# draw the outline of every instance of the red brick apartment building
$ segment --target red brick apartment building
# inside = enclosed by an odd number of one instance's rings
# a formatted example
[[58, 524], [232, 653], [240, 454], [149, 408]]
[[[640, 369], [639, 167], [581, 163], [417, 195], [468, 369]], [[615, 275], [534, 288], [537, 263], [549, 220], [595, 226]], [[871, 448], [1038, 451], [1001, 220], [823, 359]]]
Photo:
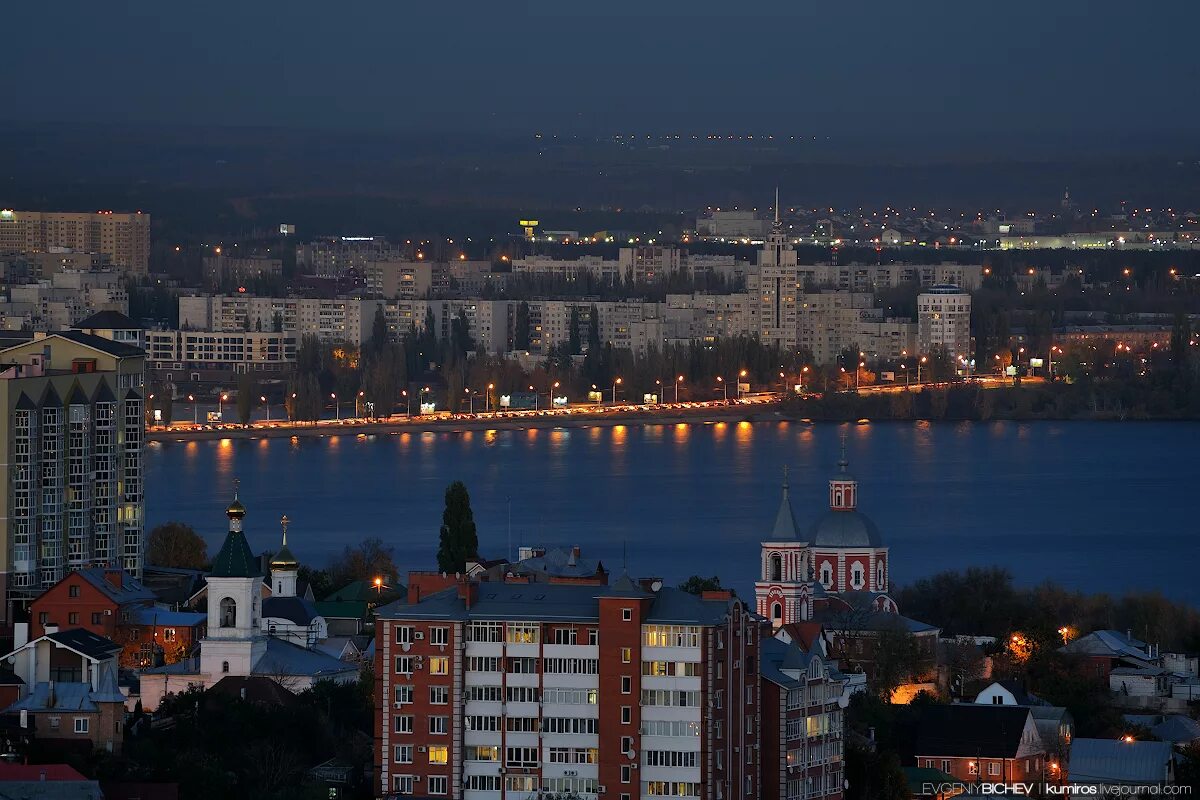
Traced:
[[666, 797], [720, 800], [759, 798], [761, 712], [758, 653], [765, 622], [725, 590], [696, 596], [653, 582], [637, 583], [624, 576], [611, 585], [530, 581], [529, 576], [512, 576], [496, 581], [463, 582], [425, 596], [414, 588], [408, 601], [379, 609], [376, 626], [376, 760], [379, 796], [492, 800], [526, 799], [541, 792], [614, 800]]

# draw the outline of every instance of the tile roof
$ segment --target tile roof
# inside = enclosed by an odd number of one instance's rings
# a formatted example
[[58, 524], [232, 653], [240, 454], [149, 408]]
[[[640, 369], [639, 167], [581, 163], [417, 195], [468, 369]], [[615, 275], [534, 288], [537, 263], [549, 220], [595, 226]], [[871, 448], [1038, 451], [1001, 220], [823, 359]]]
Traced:
[[1076, 738], [1071, 744], [1069, 763], [1069, 778], [1071, 783], [1130, 784], [1161, 783], [1167, 778], [1168, 765], [1174, 755], [1171, 742], [1138, 741], [1128, 742], [1120, 740]]
[[604, 571], [602, 563], [597, 559], [575, 554], [573, 548], [566, 547], [546, 550], [542, 555], [525, 559], [509, 566], [506, 571], [516, 574], [538, 573], [556, 577], [589, 577]]
[[1029, 710], [1018, 706], [998, 705], [955, 704], [922, 706], [919, 710], [915, 733], [915, 754], [921, 756], [1013, 758], [1018, 751], [1026, 724], [1031, 716]]
[[295, 624], [307, 626], [320, 615], [314, 604], [300, 597], [268, 597], [262, 601], [262, 615], [264, 619], [270, 618], [285, 619]]
[[111, 640], [81, 628], [76, 628], [47, 634], [40, 638], [49, 639], [80, 654], [97, 661], [104, 660], [121, 650], [121, 646]]
[[104, 795], [98, 781], [91, 780], [69, 781], [15, 781], [0, 783], [0, 800], [103, 800]]
[[647, 592], [626, 577], [609, 586], [571, 584], [482, 582], [478, 584], [478, 596], [469, 610], [455, 587], [429, 595], [413, 606], [401, 600], [375, 610], [377, 615], [384, 618], [469, 620], [508, 620], [533, 619], [551, 621], [587, 621], [599, 619], [599, 599], [617, 597], [652, 598], [651, 606], [644, 618], [646, 623], [665, 624], [717, 625], [727, 615], [730, 605], [737, 600], [707, 600], [675, 588], [663, 587], [656, 593]]
[[145, 355], [144, 351], [137, 347], [80, 331], [71, 330], [51, 333], [48, 338], [54, 336], [60, 337], [92, 348], [118, 358], [140, 357]]
[[[252, 675], [268, 677], [282, 676], [320, 679], [334, 677], [359, 670], [356, 666], [320, 652], [314, 651], [270, 636], [266, 641], [266, 651], [251, 668]], [[169, 665], [143, 670], [143, 674], [184, 675], [200, 675], [199, 657], [194, 657]]]
[[104, 310], [91, 315], [72, 326], [74, 330], [93, 329], [125, 330], [140, 329], [144, 328], [121, 312], [110, 310]]
[[28, 711], [70, 711], [93, 712], [99, 710], [91, 698], [92, 691], [90, 683], [74, 682], [40, 682], [35, 684], [26, 696], [7, 708], [5, 712]]
[[369, 611], [368, 604], [364, 601], [330, 601], [318, 601], [313, 604], [317, 613], [327, 619], [351, 619], [366, 620]]
[[252, 552], [244, 533], [240, 531], [230, 530], [227, 534], [221, 549], [213, 561], [210, 577], [259, 577], [263, 574], [260, 561]]
[[1119, 657], [1130, 657], [1144, 660], [1148, 658], [1147, 644], [1115, 630], [1098, 630], [1084, 636], [1080, 637], [1060, 648], [1060, 652], [1068, 654]]
[[155, 599], [155, 595], [131, 574], [121, 570], [121, 586], [117, 587], [106, 578], [107, 573], [114, 571], [99, 567], [92, 567], [78, 570], [74, 572], [118, 605]]
[[129, 620], [132, 624], [180, 627], [192, 627], [205, 623], [207, 619], [207, 614], [203, 612], [176, 611], [165, 608], [153, 606], [139, 606], [129, 611]]

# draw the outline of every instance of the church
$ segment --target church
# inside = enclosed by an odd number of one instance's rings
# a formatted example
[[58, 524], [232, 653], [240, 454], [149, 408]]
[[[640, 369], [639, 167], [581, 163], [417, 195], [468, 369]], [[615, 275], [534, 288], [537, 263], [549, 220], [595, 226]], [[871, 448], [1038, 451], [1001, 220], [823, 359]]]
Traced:
[[350, 683], [358, 679], [358, 667], [290, 640], [307, 641], [307, 636], [293, 637], [294, 631], [277, 630], [289, 622], [307, 628], [312, 622], [301, 622], [288, 612], [291, 606], [304, 607], [303, 599], [294, 597], [299, 563], [287, 546], [285, 521], [283, 546], [271, 562], [271, 596], [264, 600], [263, 577], [259, 560], [253, 553], [242, 528], [247, 510], [236, 496], [225, 512], [229, 521], [228, 533], [207, 577], [207, 633], [200, 643], [200, 655], [172, 664], [141, 672], [141, 699], [144, 710], [153, 711], [167, 694], [182, 692], [193, 686], [210, 688], [225, 677], [269, 677], [293, 692], [304, 691], [322, 679]]
[[858, 483], [848, 472], [848, 465], [843, 452], [837, 472], [829, 481], [829, 507], [811, 526], [803, 531], [797, 521], [790, 499], [786, 469], [780, 506], [769, 534], [761, 543], [760, 579], [755, 585], [757, 612], [777, 628], [791, 623], [810, 621], [831, 612], [854, 609], [869, 612], [899, 613], [896, 604], [889, 594], [889, 559], [888, 550], [875, 523], [858, 509]]

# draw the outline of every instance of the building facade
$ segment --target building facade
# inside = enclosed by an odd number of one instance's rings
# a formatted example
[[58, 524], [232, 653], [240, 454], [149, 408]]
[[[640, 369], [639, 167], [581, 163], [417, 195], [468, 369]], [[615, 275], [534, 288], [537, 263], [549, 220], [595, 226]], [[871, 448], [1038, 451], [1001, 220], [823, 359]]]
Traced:
[[106, 211], [90, 213], [21, 211], [0, 209], [0, 252], [43, 253], [58, 249], [101, 254], [118, 270], [142, 275], [147, 274], [150, 249], [150, 215], [141, 212], [121, 213]]
[[580, 583], [530, 583], [527, 576], [461, 584], [379, 610], [376, 626], [376, 755], [381, 795], [495, 800], [572, 792], [583, 798], [746, 798], [759, 796], [758, 649], [761, 621], [726, 591], [695, 596], [656, 584], [644, 587], [624, 577], [609, 586]]
[[257, 372], [277, 372], [289, 369], [294, 364], [300, 338], [296, 333], [230, 332], [179, 330], [152, 330], [145, 333], [147, 366], [150, 371], [171, 381], [188, 380], [193, 372], [200, 373], [211, 371], [240, 373]]
[[139, 577], [144, 556], [142, 455], [144, 423], [144, 355], [136, 348], [76, 330], [4, 340], [1, 350], [6, 367], [0, 374], [0, 399], [6, 411], [0, 442], [6, 457], [1, 473], [7, 490], [0, 496], [0, 566], [6, 599], [5, 614], [10, 613], [13, 602], [26, 601], [61, 580], [68, 571], [91, 566], [119, 567]]
[[951, 358], [971, 358], [970, 318], [971, 314], [971, 295], [954, 285], [937, 285], [918, 295], [918, 348], [921, 353], [930, 353], [935, 348], [943, 348]]
[[374, 301], [349, 298], [326, 299], [322, 298], [260, 297], [239, 295], [183, 296], [179, 298], [179, 322], [180, 328], [227, 333], [282, 331], [300, 336], [313, 335], [327, 343], [343, 343], [358, 346], [368, 339], [378, 303]]

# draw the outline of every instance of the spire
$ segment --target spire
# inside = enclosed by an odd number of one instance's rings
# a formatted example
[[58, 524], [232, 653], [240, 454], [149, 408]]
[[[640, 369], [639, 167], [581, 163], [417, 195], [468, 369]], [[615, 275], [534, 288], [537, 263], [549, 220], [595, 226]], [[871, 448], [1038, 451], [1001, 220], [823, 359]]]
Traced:
[[262, 575], [259, 560], [253, 554], [242, 530], [242, 522], [246, 514], [246, 510], [237, 497], [238, 482], [235, 478], [235, 498], [226, 511], [229, 521], [229, 530], [221, 549], [213, 560], [210, 577], [256, 577]]
[[841, 450], [840, 459], [838, 463], [839, 471], [843, 474], [847, 472], [848, 465], [847, 452], [847, 434], [843, 431], [841, 435]]
[[836, 511], [852, 511], [856, 508], [857, 500], [857, 482], [848, 472], [848, 460], [846, 452], [847, 444], [847, 436], [844, 431], [841, 436], [841, 452], [838, 464], [838, 472], [829, 480], [830, 502], [830, 509]]
[[775, 218], [774, 223], [777, 228], [781, 226], [781, 221], [779, 199], [779, 189], [776, 185], [775, 194]]
[[769, 538], [773, 540], [797, 540], [801, 539], [793, 510], [790, 503], [789, 491], [788, 468], [785, 464], [783, 472], [782, 496], [780, 506], [772, 529]]
[[298, 561], [291, 551], [287, 542], [287, 531], [290, 519], [285, 515], [281, 517], [280, 523], [282, 530], [282, 543], [280, 549], [271, 560], [270, 564], [271, 570], [293, 570], [298, 569], [299, 565]]

